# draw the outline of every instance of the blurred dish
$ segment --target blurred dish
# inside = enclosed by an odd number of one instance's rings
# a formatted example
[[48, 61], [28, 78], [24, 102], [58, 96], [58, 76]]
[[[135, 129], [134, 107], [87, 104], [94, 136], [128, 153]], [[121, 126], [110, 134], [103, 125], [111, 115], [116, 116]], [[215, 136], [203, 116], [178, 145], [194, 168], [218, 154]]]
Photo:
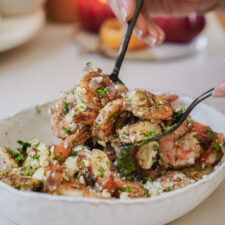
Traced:
[[[192, 41], [187, 43], [165, 43], [162, 45], [155, 48], [150, 48], [150, 47], [134, 50], [136, 51], [127, 51], [126, 56], [127, 59], [140, 60], [163, 60], [174, 59], [187, 56], [193, 54], [202, 50], [206, 47], [208, 42], [207, 37], [203, 34], [202, 34]], [[79, 28], [77, 28], [77, 32], [75, 38], [76, 42], [80, 45], [83, 50], [88, 53], [100, 53], [111, 58], [117, 58], [118, 51], [110, 48], [103, 44], [102, 43], [98, 34], [92, 33]]]
[[15, 16], [30, 13], [39, 8], [44, 4], [46, 0], [0, 0], [0, 10], [2, 15], [5, 16]]
[[0, 52], [1, 52], [14, 48], [23, 44], [30, 40], [35, 36], [36, 36], [42, 27], [45, 21], [45, 13], [43, 9], [41, 9], [27, 15], [14, 18], [15, 17], [7, 18], [3, 18], [1, 24], [0, 46]]

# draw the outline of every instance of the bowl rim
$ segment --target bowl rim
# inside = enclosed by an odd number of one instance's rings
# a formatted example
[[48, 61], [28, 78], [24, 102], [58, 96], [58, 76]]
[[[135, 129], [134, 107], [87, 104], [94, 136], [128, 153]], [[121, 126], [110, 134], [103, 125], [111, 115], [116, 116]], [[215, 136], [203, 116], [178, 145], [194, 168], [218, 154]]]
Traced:
[[[0, 182], [0, 188], [3, 188], [12, 193], [19, 195], [23, 197], [41, 198], [43, 200], [55, 201], [66, 202], [72, 202], [77, 203], [81, 202], [93, 204], [100, 204], [98, 203], [110, 205], [119, 204], [131, 204], [135, 203], [140, 204], [148, 204], [148, 203], [161, 201], [167, 199], [173, 198], [174, 195], [184, 194], [189, 191], [194, 189], [198, 186], [202, 185], [205, 183], [210, 183], [212, 179], [218, 175], [223, 170], [225, 170], [225, 160], [224, 160], [215, 166], [213, 171], [209, 174], [205, 176], [201, 179], [193, 183], [181, 188], [174, 190], [170, 192], [164, 192], [159, 195], [147, 198], [125, 199], [103, 199], [83, 197], [64, 196], [47, 194], [48, 193], [41, 193], [37, 192], [27, 191], [18, 190], [1, 181]], [[16, 116], [31, 110], [35, 107], [28, 107], [13, 115], [13, 116], [0, 120], [0, 125]], [[204, 107], [209, 108], [214, 111], [215, 111], [225, 118], [225, 113], [217, 108], [207, 103], [201, 103]], [[179, 97], [187, 99], [190, 101], [194, 99], [186, 95], [178, 95]], [[52, 101], [49, 101], [38, 106], [45, 107], [52, 103]]]

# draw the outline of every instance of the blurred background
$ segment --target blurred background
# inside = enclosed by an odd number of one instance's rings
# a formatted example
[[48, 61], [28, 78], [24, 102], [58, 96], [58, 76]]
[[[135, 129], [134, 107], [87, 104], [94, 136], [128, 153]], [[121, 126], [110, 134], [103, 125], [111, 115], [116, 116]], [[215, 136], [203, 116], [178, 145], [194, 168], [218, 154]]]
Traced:
[[[92, 62], [95, 66], [103, 68], [106, 73], [110, 73], [114, 65], [116, 55], [121, 41], [124, 28], [114, 16], [106, 0], [0, 0], [0, 101], [1, 105], [0, 118], [11, 116], [25, 107], [41, 104], [57, 97], [59, 92], [70, 88], [78, 81], [86, 62]], [[136, 87], [167, 91], [185, 94], [194, 97], [213, 86], [225, 77], [224, 57], [225, 49], [225, 16], [211, 13], [206, 16], [189, 15], [190, 17], [165, 19], [159, 18], [153, 18], [164, 30], [166, 34], [166, 41], [163, 45], [151, 48], [133, 36], [128, 50], [127, 57], [122, 68], [121, 77], [130, 88]], [[215, 105], [223, 110], [222, 104], [223, 100], [209, 100]]]

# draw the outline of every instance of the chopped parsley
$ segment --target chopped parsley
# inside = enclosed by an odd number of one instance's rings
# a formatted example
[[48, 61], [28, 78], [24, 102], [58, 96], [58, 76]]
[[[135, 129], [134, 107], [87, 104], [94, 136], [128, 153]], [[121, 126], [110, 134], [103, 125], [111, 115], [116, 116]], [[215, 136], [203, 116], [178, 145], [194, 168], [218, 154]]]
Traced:
[[174, 158], [175, 161], [178, 161], [178, 159], [176, 155]]
[[117, 116], [118, 116], [118, 112], [116, 113], [111, 116], [110, 117], [108, 120], [109, 123], [114, 123]]
[[14, 158], [16, 162], [20, 164], [25, 160], [25, 156], [23, 154], [17, 153], [13, 150], [11, 148], [7, 148], [7, 152]]
[[36, 148], [39, 147], [40, 143], [39, 141], [38, 143], [34, 145]]
[[77, 116], [77, 114], [74, 114], [73, 117], [75, 120]]
[[187, 168], [183, 168], [183, 173], [186, 175], [188, 171], [188, 169]]
[[70, 91], [74, 96], [75, 92], [74, 89], [71, 89]]
[[98, 171], [99, 172], [99, 176], [100, 178], [104, 178], [104, 174], [105, 170], [103, 167], [100, 167]]
[[188, 126], [193, 124], [193, 120], [188, 120], [186, 121], [187, 125]]
[[86, 167], [85, 162], [84, 160], [81, 160], [82, 166], [85, 167]]
[[67, 134], [71, 134], [71, 128], [69, 127], [67, 128], [63, 128], [63, 129]]
[[214, 150], [219, 151], [220, 149], [220, 142], [217, 138], [213, 146], [212, 147]]
[[111, 91], [111, 88], [106, 88], [100, 87], [102, 88], [98, 88], [96, 91], [98, 95], [100, 98], [104, 98], [106, 95], [106, 93]]
[[125, 186], [127, 187], [124, 187], [124, 191], [128, 192], [126, 193], [131, 193], [131, 188], [129, 186]]
[[75, 141], [72, 142], [73, 146], [75, 146], [79, 144]]
[[36, 113], [41, 114], [42, 112], [40, 106], [36, 105], [38, 106], [35, 107]]
[[131, 173], [135, 171], [135, 167], [132, 156], [132, 151], [131, 153], [130, 147], [126, 146], [120, 148], [116, 155], [116, 166], [120, 174], [125, 177], [129, 176]]
[[25, 167], [21, 168], [19, 172], [21, 175], [28, 176], [32, 176], [33, 174], [30, 167]]
[[185, 110], [184, 108], [180, 108], [180, 109], [173, 112], [173, 118], [178, 119], [180, 119], [183, 114], [184, 114]]
[[143, 177], [143, 182], [145, 185], [148, 181], [152, 183], [153, 181], [154, 183], [154, 179], [153, 179], [149, 177]]
[[157, 151], [159, 147], [157, 144], [154, 144], [153, 147], [154, 151]]
[[75, 156], [73, 157], [77, 156], [77, 152], [72, 149], [69, 154], [69, 156]]
[[148, 131], [144, 134], [145, 138], [143, 141], [133, 144], [136, 146], [141, 146], [148, 143], [150, 139], [151, 139], [157, 136], [157, 130], [155, 129], [151, 130], [153, 131]]
[[168, 191], [173, 191], [173, 187], [169, 186], [168, 187]]
[[17, 141], [20, 146], [21, 144], [21, 147], [19, 148], [16, 149], [21, 153], [26, 153], [28, 147], [29, 147], [32, 145], [28, 142], [24, 142], [20, 140], [18, 141]]
[[57, 156], [56, 159], [58, 162], [64, 162], [66, 160], [60, 157], [62, 156]]
[[201, 167], [196, 167], [195, 166], [194, 171], [202, 172], [203, 170], [204, 169], [200, 166]]
[[67, 115], [69, 112], [69, 110], [68, 103], [66, 102], [63, 103], [64, 107], [64, 110]]
[[31, 158], [34, 160], [40, 161], [39, 160], [39, 156], [37, 155], [35, 155]]
[[214, 139], [216, 138], [216, 135], [214, 131], [213, 132], [211, 128], [210, 127], [207, 131], [208, 133], [208, 137]]

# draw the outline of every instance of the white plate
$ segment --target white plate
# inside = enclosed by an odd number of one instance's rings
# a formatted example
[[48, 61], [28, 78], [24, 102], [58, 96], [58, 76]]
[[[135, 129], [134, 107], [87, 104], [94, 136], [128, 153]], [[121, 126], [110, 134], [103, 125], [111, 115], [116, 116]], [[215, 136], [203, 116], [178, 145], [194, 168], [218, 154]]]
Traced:
[[[161, 225], [169, 222], [185, 214], [193, 209], [203, 201], [215, 190], [225, 177], [225, 163], [223, 162], [213, 173], [199, 181], [183, 188], [146, 199], [116, 200], [92, 199], [86, 198], [48, 195], [48, 194], [19, 191], [1, 182], [0, 183], [0, 197], [1, 195], [0, 207], [1, 211], [9, 218], [17, 224], [22, 225], [38, 225], [42, 224], [51, 225], [91, 225], [127, 225]], [[37, 115], [35, 108], [26, 110], [13, 117], [0, 122], [0, 146], [8, 146], [15, 147], [17, 139], [27, 141], [37, 137], [41, 141], [49, 143], [54, 143], [58, 140], [53, 137], [50, 127], [48, 112], [49, 103], [41, 107], [42, 113]], [[192, 112], [192, 118], [196, 120], [210, 126], [217, 131], [225, 133], [225, 115], [213, 108], [205, 104], [200, 104], [197, 109]], [[192, 100], [188, 97], [182, 96], [176, 105], [187, 107]]]
[[45, 20], [45, 13], [43, 9], [39, 9], [31, 14], [28, 14], [23, 16], [13, 17], [9, 17], [3, 18], [0, 22], [0, 52], [1, 52], [14, 48], [23, 44], [32, 39], [39, 32], [43, 25]]
[[[196, 38], [192, 41], [188, 43], [165, 43], [160, 46], [153, 48], [148, 47], [141, 49], [133, 51], [128, 51], [125, 56], [127, 59], [140, 60], [161, 60], [176, 59], [182, 57], [188, 56], [195, 53], [200, 51], [206, 48], [208, 42], [207, 37], [203, 34], [202, 34]], [[78, 44], [86, 51], [92, 53], [100, 53], [107, 56], [112, 58], [116, 58], [118, 54], [118, 51], [112, 50], [104, 46], [101, 42], [98, 34], [90, 33], [80, 29], [79, 27], [75, 27], [76, 31], [75, 39]]]

